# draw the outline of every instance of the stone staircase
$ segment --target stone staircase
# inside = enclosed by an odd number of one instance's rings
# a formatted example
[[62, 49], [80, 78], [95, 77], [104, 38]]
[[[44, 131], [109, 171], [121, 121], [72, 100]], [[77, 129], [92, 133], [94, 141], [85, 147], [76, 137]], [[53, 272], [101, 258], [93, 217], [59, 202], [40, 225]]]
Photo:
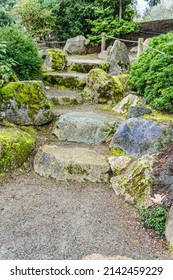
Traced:
[[100, 152], [110, 134], [115, 130], [122, 121], [123, 120], [110, 113], [101, 110], [97, 110], [95, 105], [86, 105], [82, 92], [86, 84], [87, 72], [95, 68], [103, 68], [107, 65], [103, 61], [93, 57], [88, 58], [88, 56], [76, 57], [72, 56], [67, 58], [67, 63], [68, 71], [60, 72], [53, 72], [45, 73], [43, 80], [46, 85], [46, 90], [47, 96], [53, 103], [55, 107], [54, 109], [55, 113], [58, 117], [52, 132], [57, 139], [50, 145], [45, 145], [38, 150], [34, 162], [34, 168], [36, 172], [42, 176], [49, 178], [53, 178], [59, 181], [71, 181], [84, 182], [88, 181], [93, 182], [108, 182], [109, 178], [109, 165], [107, 159], [109, 152], [108, 148], [104, 149], [104, 153]]

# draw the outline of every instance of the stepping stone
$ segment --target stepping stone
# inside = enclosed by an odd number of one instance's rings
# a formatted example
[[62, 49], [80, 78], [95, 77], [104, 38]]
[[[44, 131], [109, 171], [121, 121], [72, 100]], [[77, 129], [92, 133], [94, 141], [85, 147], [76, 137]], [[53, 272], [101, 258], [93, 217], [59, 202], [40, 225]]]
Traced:
[[110, 70], [109, 69], [109, 63], [104, 61], [100, 59], [89, 57], [91, 58], [81, 58], [73, 56], [69, 56], [68, 58], [67, 56], [67, 66], [69, 70], [74, 71], [80, 72], [83, 73], [87, 73], [91, 70], [95, 68], [100, 68], [106, 71]]
[[52, 101], [54, 105], [73, 105], [82, 104], [84, 101], [84, 99], [81, 93], [82, 92], [72, 91], [67, 91], [59, 90], [53, 89], [55, 90], [47, 91], [46, 94], [48, 98], [48, 99]]
[[114, 134], [122, 120], [114, 116], [105, 115], [99, 114], [92, 112], [75, 112], [71, 113], [68, 113], [60, 116], [59, 120], [56, 122], [56, 126], [53, 132], [57, 137], [61, 141], [69, 141], [80, 142], [88, 144], [100, 144], [106, 141], [108, 136], [111, 134]]
[[85, 181], [94, 182], [108, 182], [108, 177], [109, 165], [103, 156], [99, 154], [95, 151], [87, 148], [76, 147], [74, 148], [60, 147], [53, 145], [45, 145], [39, 149], [35, 157], [34, 162], [34, 168], [35, 172], [44, 177], [49, 178], [53, 178], [59, 181], [68, 181], [87, 182]]
[[59, 87], [75, 89], [82, 89], [85, 87], [86, 83], [87, 74], [81, 73], [71, 73], [65, 72], [61, 73], [57, 72], [51, 72], [47, 73], [44, 73], [43, 76], [43, 80], [49, 84], [54, 85], [58, 85]]

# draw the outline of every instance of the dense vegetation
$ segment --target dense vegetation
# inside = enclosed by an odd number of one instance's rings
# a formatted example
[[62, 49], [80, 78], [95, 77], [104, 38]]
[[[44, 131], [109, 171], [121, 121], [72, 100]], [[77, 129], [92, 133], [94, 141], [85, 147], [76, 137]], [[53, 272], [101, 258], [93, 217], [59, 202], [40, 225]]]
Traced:
[[1, 86], [10, 79], [14, 78], [16, 74], [19, 79], [24, 80], [30, 79], [34, 79], [39, 76], [41, 65], [41, 60], [39, 56], [37, 47], [31, 36], [14, 27], [8, 27], [0, 28], [0, 84]]
[[90, 38], [94, 40], [94, 43], [99, 43], [99, 40], [95, 38], [102, 33], [108, 31], [109, 35], [114, 36], [119, 34], [126, 33], [136, 30], [137, 26], [134, 22], [131, 22], [135, 14], [135, 6], [136, 0], [125, 0], [121, 1], [109, 0], [46, 0], [34, 0], [10, 1], [1, 0], [4, 2], [15, 2], [17, 3], [12, 10], [13, 17], [19, 27], [23, 27], [35, 37], [43, 37], [47, 39], [51, 36], [63, 41], [75, 36], [80, 35], [90, 36]]
[[167, 34], [152, 38], [149, 42], [149, 46], [154, 48], [164, 53], [164, 54], [155, 51], [149, 48], [139, 57], [137, 61], [133, 63], [131, 71], [131, 80], [133, 89], [138, 91], [139, 94], [143, 96], [147, 103], [151, 105], [155, 109], [168, 112], [173, 114], [173, 51], [173, 33], [167, 33]]

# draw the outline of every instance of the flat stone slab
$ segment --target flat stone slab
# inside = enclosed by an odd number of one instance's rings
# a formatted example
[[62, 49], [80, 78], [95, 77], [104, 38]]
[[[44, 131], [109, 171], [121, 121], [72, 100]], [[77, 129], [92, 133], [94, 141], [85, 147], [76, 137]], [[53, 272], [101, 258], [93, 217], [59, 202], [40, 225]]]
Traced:
[[75, 73], [61, 72], [63, 73], [55, 72], [51, 72], [49, 73], [45, 73], [43, 77], [43, 80], [47, 83], [52, 85], [56, 85], [60, 87], [70, 88], [75, 89], [82, 89], [85, 87], [86, 83], [87, 74], [83, 73]]
[[59, 181], [68, 181], [87, 182], [85, 181], [94, 182], [107, 182], [109, 177], [108, 174], [109, 169], [109, 165], [104, 156], [99, 154], [95, 151], [87, 148], [75, 147], [76, 148], [59, 147], [55, 145], [45, 145], [39, 149], [35, 157], [34, 162], [34, 168], [35, 172], [44, 177], [49, 178], [53, 178]]
[[81, 58], [73, 56], [69, 56], [68, 58], [67, 56], [67, 66], [69, 70], [74, 71], [80, 72], [83, 73], [87, 73], [92, 69], [97, 68], [101, 68], [106, 71], [110, 70], [109, 69], [109, 63], [97, 58], [88, 57], [86, 58]]
[[48, 91], [47, 90], [46, 94], [48, 98], [48, 99], [52, 101], [54, 105], [73, 105], [82, 104], [84, 101], [84, 99], [81, 93], [81, 92], [72, 91], [68, 91], [58, 90], [54, 89], [56, 90]]
[[60, 116], [59, 120], [56, 122], [56, 126], [53, 132], [57, 137], [61, 141], [65, 141], [80, 142], [88, 144], [100, 144], [106, 141], [107, 137], [117, 129], [122, 120], [114, 116], [103, 115], [92, 112], [74, 112], [72, 113], [68, 113]]
[[67, 64], [72, 62], [75, 63], [81, 63], [94, 64], [99, 65], [97, 64], [103, 63], [103, 60], [93, 57], [94, 58], [90, 57], [86, 57], [86, 58], [82, 56], [83, 57], [75, 56], [67, 56]]

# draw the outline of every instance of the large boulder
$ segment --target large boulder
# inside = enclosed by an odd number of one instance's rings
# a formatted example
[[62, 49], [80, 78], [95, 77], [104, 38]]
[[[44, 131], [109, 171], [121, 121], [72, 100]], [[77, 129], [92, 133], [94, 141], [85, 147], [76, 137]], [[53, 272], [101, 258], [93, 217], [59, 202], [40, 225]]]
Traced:
[[92, 69], [88, 74], [86, 82], [86, 86], [83, 91], [87, 94], [89, 100], [90, 100], [95, 103], [108, 103], [117, 102], [122, 98], [123, 92], [123, 87], [119, 79], [115, 79], [104, 71], [105, 70], [99, 69]]
[[60, 147], [53, 145], [45, 145], [39, 149], [35, 157], [34, 162], [34, 169], [36, 173], [47, 178], [53, 178], [59, 181], [71, 181], [84, 182], [88, 181], [93, 182], [108, 182], [108, 177], [109, 166], [105, 158], [93, 150], [86, 148], [75, 147], [70, 148], [66, 147]]
[[[111, 181], [112, 187], [117, 195], [123, 197], [125, 201], [129, 202], [130, 203], [144, 206], [148, 207], [151, 203], [150, 202], [151, 188], [153, 180], [153, 157], [148, 155], [146, 155], [134, 161], [132, 161], [128, 166], [127, 164], [127, 160], [125, 161], [125, 165], [119, 164], [124, 167], [122, 168], [117, 170], [119, 170], [118, 175], [111, 178]], [[122, 162], [122, 159], [120, 159], [120, 163]]]
[[127, 115], [128, 115], [128, 111], [131, 106], [136, 106], [136, 105], [141, 103], [141, 98], [137, 96], [132, 94], [129, 94], [123, 98], [119, 103], [114, 106], [112, 110], [118, 114]]
[[50, 105], [44, 92], [42, 82], [38, 81], [20, 81], [16, 82], [12, 82], [0, 89], [0, 118], [8, 120], [9, 122], [21, 125], [42, 125], [50, 122], [53, 118], [53, 114], [51, 110]]
[[35, 140], [29, 134], [18, 129], [13, 127], [8, 128], [2, 127], [4, 128], [0, 128], [0, 174], [4, 174], [3, 173], [18, 167], [25, 162], [28, 157], [32, 151]]
[[78, 36], [77, 36], [73, 38], [68, 39], [66, 42], [64, 49], [65, 52], [69, 54], [86, 54], [88, 45], [89, 45], [90, 40], [85, 38], [84, 36], [80, 35]]
[[88, 144], [99, 144], [103, 143], [112, 132], [112, 128], [117, 129], [122, 120], [113, 116], [102, 115], [91, 112], [74, 112], [72, 113], [68, 113], [60, 116], [59, 120], [56, 123], [53, 132], [57, 137], [61, 141], [65, 141], [80, 142]]
[[139, 118], [130, 118], [122, 123], [114, 135], [112, 139], [110, 144], [110, 148], [120, 148], [128, 154], [134, 157], [139, 157], [145, 154], [153, 153], [162, 149], [168, 145], [172, 140], [173, 131], [169, 126], [157, 122], [152, 120]]
[[60, 71], [64, 70], [65, 67], [67, 62], [66, 57], [66, 55], [64, 51], [60, 49], [48, 49], [43, 52], [40, 52], [44, 60], [43, 68], [43, 71]]
[[120, 74], [129, 72], [130, 68], [130, 60], [128, 55], [128, 51], [126, 45], [120, 41], [118, 40], [116, 40], [113, 45], [113, 46], [110, 51], [110, 74], [113, 75], [118, 75]]

